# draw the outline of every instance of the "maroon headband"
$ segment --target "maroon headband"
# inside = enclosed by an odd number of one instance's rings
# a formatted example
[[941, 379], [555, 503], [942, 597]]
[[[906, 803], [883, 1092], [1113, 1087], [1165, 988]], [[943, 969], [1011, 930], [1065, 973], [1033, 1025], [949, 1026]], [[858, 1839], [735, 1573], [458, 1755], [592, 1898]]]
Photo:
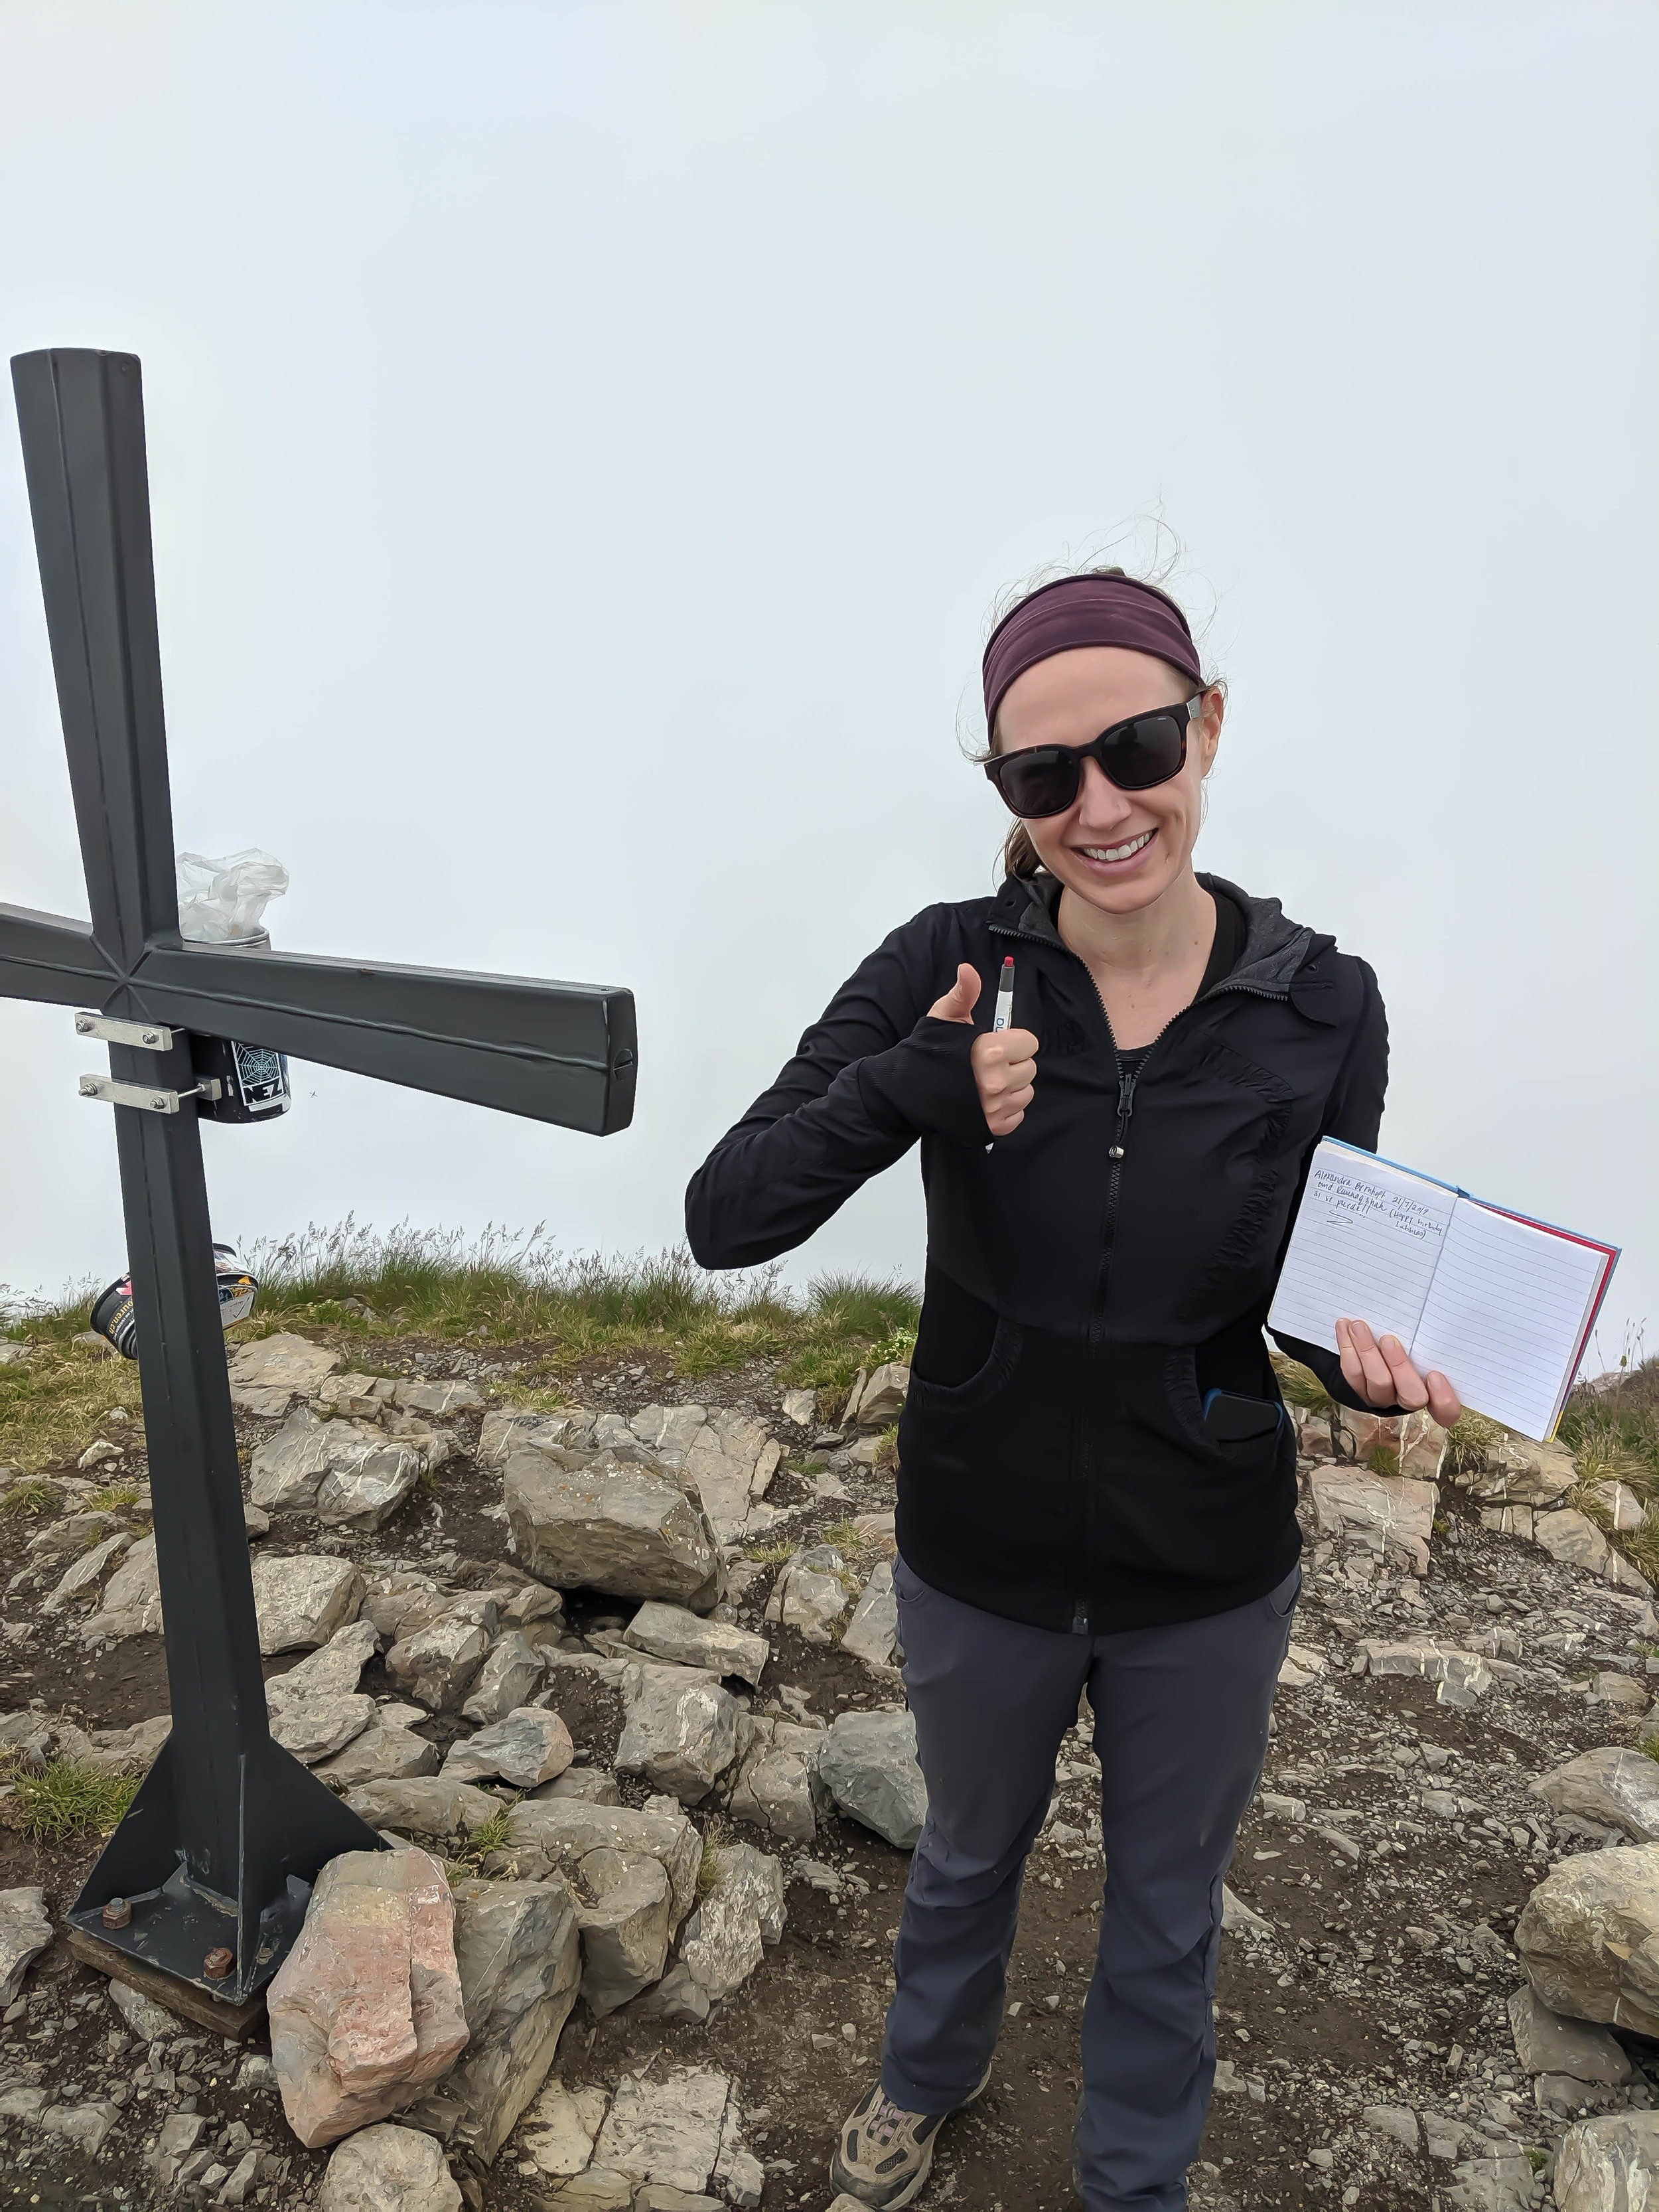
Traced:
[[1006, 691], [1018, 676], [1038, 662], [1069, 649], [1101, 646], [1125, 647], [1159, 657], [1201, 684], [1202, 670], [1187, 621], [1178, 608], [1155, 588], [1130, 578], [1087, 574], [1063, 579], [1038, 589], [1018, 605], [994, 630], [983, 656], [983, 682], [988, 730], [994, 729], [997, 712]]

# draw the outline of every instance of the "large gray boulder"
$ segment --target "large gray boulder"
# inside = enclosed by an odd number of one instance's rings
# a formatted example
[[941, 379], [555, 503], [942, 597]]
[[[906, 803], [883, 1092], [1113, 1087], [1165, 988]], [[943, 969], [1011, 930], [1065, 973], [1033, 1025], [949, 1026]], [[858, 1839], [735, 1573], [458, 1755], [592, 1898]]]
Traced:
[[1553, 2192], [1560, 2212], [1644, 2212], [1659, 2197], [1659, 2112], [1632, 2111], [1608, 2114], [1583, 2121], [1568, 2130], [1557, 2151]]
[[345, 1802], [373, 1827], [445, 1843], [464, 1838], [502, 1812], [501, 1801], [489, 1793], [462, 1782], [438, 1775], [398, 1781], [376, 1781], [360, 1785], [348, 1791]]
[[337, 1630], [356, 1617], [365, 1591], [362, 1577], [347, 1560], [325, 1555], [275, 1556], [262, 1550], [251, 1562], [261, 1652], [270, 1656], [293, 1649], [314, 1649], [327, 1644]]
[[20, 1994], [28, 1966], [52, 1942], [53, 1930], [45, 1908], [43, 1887], [24, 1886], [0, 1891], [0, 2008], [10, 2005]]
[[890, 1670], [897, 1638], [897, 1604], [893, 1585], [892, 1560], [883, 1559], [873, 1568], [841, 1641], [840, 1650], [879, 1671]]
[[331, 2155], [317, 2198], [318, 2212], [459, 2212], [463, 2194], [450, 2172], [441, 2146], [428, 2135], [394, 2124], [379, 2124], [363, 2129], [340, 2144]]
[[483, 1665], [497, 1630], [495, 1602], [485, 1594], [470, 1593], [446, 1601], [442, 1608], [411, 1631], [405, 1618], [404, 1631], [386, 1656], [386, 1674], [398, 1687], [434, 1711], [453, 1711], [460, 1707]]
[[1615, 2023], [1649, 2036], [1659, 2036], [1659, 1843], [1584, 1852], [1559, 1862], [1534, 1891], [1516, 1925], [1514, 1939], [1533, 1989], [1550, 2010], [1584, 2020]]
[[1617, 1830], [1637, 1843], [1659, 1842], [1659, 1764], [1636, 1751], [1612, 1747], [1587, 1751], [1544, 1775], [1532, 1786], [1554, 1810]]
[[620, 1596], [665, 1599], [706, 1613], [718, 1600], [721, 1583], [716, 1536], [700, 1504], [684, 1489], [679, 1480], [635, 1443], [626, 1449], [586, 1452], [532, 1445], [513, 1451], [503, 1469], [503, 1494], [517, 1558], [532, 1574], [560, 1589], [585, 1586]]
[[726, 1622], [701, 1618], [684, 1607], [652, 1600], [641, 1606], [623, 1633], [626, 1643], [668, 1663], [702, 1668], [719, 1676], [734, 1675], [757, 1686], [771, 1652], [765, 1636]]
[[744, 1715], [738, 1721], [738, 1765], [728, 1806], [733, 1818], [750, 1822], [781, 1840], [808, 1846], [817, 1838], [817, 1811], [812, 1781], [817, 1754], [825, 1740], [825, 1731], [775, 1718]]
[[318, 1767], [317, 1771], [338, 1789], [349, 1790], [364, 1784], [398, 1781], [436, 1775], [441, 1763], [438, 1748], [409, 1725], [386, 1719], [383, 1709], [377, 1709], [377, 1717], [342, 1750]]
[[486, 1863], [486, 1873], [541, 1880], [555, 1870], [574, 1877], [589, 1853], [607, 1848], [624, 1856], [643, 1856], [657, 1859], [668, 1878], [671, 1902], [671, 1929], [677, 1929], [694, 1901], [702, 1847], [699, 1832], [682, 1811], [659, 1798], [643, 1809], [602, 1804], [575, 1798], [539, 1798], [521, 1801], [510, 1810], [505, 1842]]
[[469, 2039], [465, 2055], [444, 2084], [443, 2094], [464, 2107], [455, 2139], [485, 2164], [490, 2163], [548, 2075], [562, 2028], [577, 1998], [581, 1971], [577, 1905], [567, 1881], [556, 1876], [540, 1881], [465, 1881], [454, 1887], [455, 1942]]
[[271, 1512], [304, 1511], [325, 1522], [368, 1532], [380, 1529], [402, 1505], [424, 1473], [444, 1462], [454, 1449], [453, 1439], [431, 1436], [425, 1439], [390, 1437], [381, 1428], [356, 1419], [321, 1419], [308, 1407], [301, 1406], [276, 1433], [255, 1449], [250, 1468], [250, 1495], [254, 1504]]
[[119, 1641], [140, 1633], [159, 1633], [161, 1627], [161, 1611], [155, 1538], [152, 1534], [133, 1543], [104, 1587], [98, 1609], [81, 1625], [82, 1641], [88, 1644]]
[[528, 1704], [546, 1673], [546, 1661], [520, 1629], [513, 1628], [501, 1634], [490, 1649], [462, 1706], [463, 1717], [483, 1727], [504, 1720], [508, 1713]]
[[817, 1777], [839, 1810], [904, 1850], [912, 1850], [919, 1839], [927, 1814], [927, 1790], [915, 1755], [915, 1725], [911, 1712], [853, 1712], [840, 1714], [826, 1733], [815, 1765]]
[[738, 1705], [718, 1679], [702, 1670], [641, 1662], [629, 1666], [623, 1686], [628, 1710], [615, 1760], [617, 1772], [641, 1774], [686, 1804], [700, 1802], [736, 1755]]
[[710, 2069], [682, 2067], [659, 2080], [642, 2073], [623, 2077], [594, 2146], [594, 2165], [624, 2175], [638, 2187], [653, 2182], [691, 2193], [706, 2190], [720, 2154], [731, 2085], [728, 2077]]
[[374, 1699], [356, 1691], [362, 1671], [377, 1648], [377, 1637], [371, 1623], [356, 1620], [338, 1629], [325, 1645], [265, 1685], [271, 1735], [293, 1755], [311, 1766], [340, 1752], [374, 1722], [377, 1710]]
[[797, 1629], [807, 1642], [826, 1644], [833, 1640], [831, 1632], [847, 1611], [849, 1601], [845, 1560], [833, 1547], [817, 1544], [799, 1549], [781, 1570], [764, 1612], [767, 1621]]
[[732, 1995], [761, 1962], [764, 1947], [781, 1941], [785, 1919], [784, 1879], [780, 1862], [745, 1843], [716, 1847], [712, 1850], [713, 1881], [684, 1924], [680, 1942], [680, 1958], [712, 2005]]
[[529, 1790], [556, 1778], [571, 1764], [574, 1749], [567, 1727], [558, 1714], [539, 1707], [524, 1707], [513, 1711], [503, 1720], [453, 1743], [446, 1757], [442, 1774], [467, 1783], [500, 1779], [517, 1790]]
[[1577, 2081], [1620, 2087], [1632, 2078], [1633, 2068], [1622, 2046], [1605, 2028], [1557, 2014], [1543, 2004], [1529, 1984], [1523, 1984], [1511, 1994], [1508, 2008], [1519, 2063], [1529, 2075], [1549, 2075], [1566, 2076]]
[[693, 1405], [668, 1407], [653, 1405], [630, 1419], [631, 1432], [668, 1468], [683, 1475], [695, 1489], [719, 1540], [728, 1543], [755, 1534], [777, 1517], [774, 1510], [761, 1503], [782, 1454], [763, 1423], [730, 1409], [708, 1409]]
[[672, 1888], [664, 1864], [654, 1856], [602, 1847], [586, 1854], [579, 1865], [578, 1880], [584, 1900], [579, 1911], [583, 1961], [581, 1993], [595, 2017], [601, 2017], [624, 2004], [660, 1979], [666, 1964], [674, 1922]]
[[343, 1366], [343, 1356], [293, 1334], [279, 1333], [237, 1347], [228, 1361], [232, 1403], [243, 1413], [276, 1419], [286, 1413], [295, 1398], [312, 1395], [325, 1378]]

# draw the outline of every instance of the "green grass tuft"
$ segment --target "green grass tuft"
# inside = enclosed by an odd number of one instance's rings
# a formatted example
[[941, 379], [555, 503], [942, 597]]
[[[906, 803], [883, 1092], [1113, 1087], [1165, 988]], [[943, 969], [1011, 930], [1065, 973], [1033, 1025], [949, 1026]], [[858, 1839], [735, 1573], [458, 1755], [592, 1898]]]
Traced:
[[118, 1511], [125, 1510], [137, 1504], [141, 1493], [136, 1485], [125, 1484], [109, 1486], [94, 1492], [88, 1498], [82, 1510]]
[[22, 1480], [11, 1486], [0, 1498], [0, 1512], [9, 1514], [37, 1512], [56, 1504], [60, 1495], [58, 1486], [43, 1478], [33, 1477]]
[[16, 1777], [8, 1808], [9, 1822], [35, 1842], [52, 1843], [68, 1840], [92, 1831], [104, 1835], [112, 1831], [128, 1808], [142, 1777], [106, 1773], [74, 1759], [55, 1758], [40, 1772], [21, 1771]]

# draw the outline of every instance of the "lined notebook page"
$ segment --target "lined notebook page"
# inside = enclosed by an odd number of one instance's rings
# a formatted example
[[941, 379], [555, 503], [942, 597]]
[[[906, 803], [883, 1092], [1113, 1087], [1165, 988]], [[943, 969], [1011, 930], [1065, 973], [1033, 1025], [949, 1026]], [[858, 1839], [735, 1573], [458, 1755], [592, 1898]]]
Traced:
[[1364, 1319], [1378, 1335], [1391, 1331], [1408, 1346], [1417, 1332], [1457, 1198], [1454, 1190], [1328, 1140], [1322, 1140], [1316, 1152], [1268, 1319], [1268, 1326], [1335, 1352], [1334, 1322], [1338, 1316]]
[[1460, 1199], [1441, 1252], [1439, 1266], [1411, 1347], [1414, 1362], [1422, 1372], [1437, 1367], [1448, 1375], [1465, 1404], [1534, 1440], [1549, 1437], [1589, 1310], [1607, 1264], [1606, 1253], [1504, 1216], [1474, 1201]]

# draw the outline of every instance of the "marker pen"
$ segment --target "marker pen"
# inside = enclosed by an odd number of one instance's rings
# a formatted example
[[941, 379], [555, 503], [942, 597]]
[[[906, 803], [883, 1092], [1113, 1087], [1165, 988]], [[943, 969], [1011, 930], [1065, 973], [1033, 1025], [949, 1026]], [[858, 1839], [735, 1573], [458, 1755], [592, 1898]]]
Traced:
[[1004, 1030], [1011, 1026], [1013, 1007], [1015, 964], [1013, 956], [1006, 956], [1000, 972], [992, 1028], [994, 1032]]
[[[1000, 972], [992, 1026], [993, 1032], [1002, 1031], [1011, 1027], [1013, 1007], [1015, 963], [1011, 954], [1006, 957]], [[994, 1149], [994, 1141], [985, 1146], [988, 1154]]]

